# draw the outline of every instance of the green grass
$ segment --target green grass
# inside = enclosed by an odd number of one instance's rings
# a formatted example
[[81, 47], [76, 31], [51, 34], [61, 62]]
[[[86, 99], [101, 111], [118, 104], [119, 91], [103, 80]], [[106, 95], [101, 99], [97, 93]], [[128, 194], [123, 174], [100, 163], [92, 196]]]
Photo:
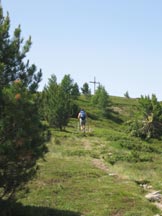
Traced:
[[32, 216], [36, 215], [43, 216], [59, 215], [66, 216], [70, 215], [95, 216], [153, 216], [161, 211], [152, 203], [146, 200], [145, 195], [148, 191], [140, 187], [140, 182], [146, 182], [156, 190], [160, 190], [162, 186], [162, 174], [161, 169], [162, 159], [161, 155], [162, 149], [161, 141], [152, 140], [148, 143], [137, 138], [132, 137], [127, 133], [125, 123], [116, 119], [128, 120], [131, 116], [130, 111], [131, 107], [136, 105], [137, 99], [129, 99], [118, 97], [111, 97], [112, 101], [113, 107], [118, 107], [119, 113], [114, 113], [114, 118], [107, 119], [103, 119], [99, 110], [91, 105], [89, 101], [82, 97], [78, 103], [91, 113], [98, 118], [88, 118], [88, 127], [89, 131], [85, 134], [79, 131], [77, 127], [77, 119], [71, 119], [66, 130], [62, 132], [52, 129], [52, 137], [50, 141], [47, 145], [49, 150], [44, 160], [39, 160], [38, 163], [40, 168], [36, 177], [29, 185], [29, 193], [25, 194], [19, 194], [19, 197], [16, 209], [18, 215]]

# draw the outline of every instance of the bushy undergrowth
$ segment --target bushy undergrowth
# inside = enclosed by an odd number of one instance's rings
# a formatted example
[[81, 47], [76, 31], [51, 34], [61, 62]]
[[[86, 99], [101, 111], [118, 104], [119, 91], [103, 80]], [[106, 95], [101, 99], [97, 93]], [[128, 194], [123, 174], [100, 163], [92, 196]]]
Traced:
[[[89, 115], [88, 124], [89, 129], [85, 134], [78, 130], [77, 125], [78, 123], [76, 118], [70, 120], [69, 126], [63, 131], [51, 129], [52, 138], [48, 145], [49, 150], [44, 161], [40, 160], [39, 163], [40, 168], [38, 177], [29, 184], [30, 192], [25, 196], [18, 199], [23, 205], [27, 206], [26, 211], [30, 216], [34, 216], [35, 213], [39, 213], [40, 216], [57, 215], [61, 215], [65, 216], [70, 215], [78, 215], [92, 216], [96, 215], [103, 216], [108, 215], [113, 216], [118, 214], [124, 216], [138, 215], [143, 216], [150, 216], [158, 214], [159, 210], [152, 204], [147, 201], [144, 196], [146, 192], [142, 189], [137, 181], [142, 182], [144, 181], [154, 186], [157, 190], [161, 188], [161, 181], [162, 175], [160, 171], [162, 161], [161, 156], [162, 148], [160, 140], [154, 140], [144, 141], [137, 137], [133, 137], [125, 131], [126, 127], [122, 122], [113, 121], [112, 119], [103, 119], [102, 115], [99, 111], [92, 108], [90, 102], [81, 99], [80, 104], [83, 101], [89, 113], [93, 113], [94, 118]], [[129, 115], [125, 116], [125, 108], [121, 107], [121, 119], [127, 118]], [[128, 99], [125, 103], [129, 104]]]

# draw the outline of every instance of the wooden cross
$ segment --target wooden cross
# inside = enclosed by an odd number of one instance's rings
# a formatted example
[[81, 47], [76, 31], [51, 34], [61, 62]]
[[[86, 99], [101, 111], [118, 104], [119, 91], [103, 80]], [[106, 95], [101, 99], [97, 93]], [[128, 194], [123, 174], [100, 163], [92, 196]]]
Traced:
[[96, 78], [94, 76], [94, 81], [91, 81], [89, 82], [94, 84], [94, 93], [95, 95], [96, 85], [97, 84], [101, 85], [100, 84], [100, 82], [96, 82]]

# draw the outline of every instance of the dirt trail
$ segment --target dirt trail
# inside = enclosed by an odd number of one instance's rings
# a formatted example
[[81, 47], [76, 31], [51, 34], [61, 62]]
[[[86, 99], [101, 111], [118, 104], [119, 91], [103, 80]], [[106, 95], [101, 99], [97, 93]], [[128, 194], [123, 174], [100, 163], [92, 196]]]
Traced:
[[86, 151], [87, 150], [91, 150], [92, 149], [91, 144], [89, 141], [90, 140], [85, 139], [84, 138], [82, 143]]
[[[112, 176], [119, 176], [113, 173], [110, 173], [110, 171], [107, 165], [106, 165], [102, 159], [98, 159], [94, 158], [92, 160], [92, 164], [99, 169], [103, 170], [103, 171]], [[84, 139], [82, 143], [86, 151], [87, 150], [92, 150], [91, 142], [87, 139]], [[154, 202], [154, 203], [158, 209], [159, 208], [162, 212], [162, 200], [161, 198], [160, 202]], [[161, 215], [156, 215], [159, 216]]]
[[101, 159], [93, 159], [92, 162], [94, 166], [108, 173], [109, 171], [108, 167], [107, 167]]
[[[108, 165], [105, 165], [104, 161], [102, 159], [98, 159], [94, 158], [93, 160], [92, 158], [92, 162], [94, 166], [106, 172], [107, 174], [109, 171], [109, 170], [107, 166]], [[84, 139], [82, 143], [85, 149], [88, 150], [92, 150], [91, 142], [87, 139]]]

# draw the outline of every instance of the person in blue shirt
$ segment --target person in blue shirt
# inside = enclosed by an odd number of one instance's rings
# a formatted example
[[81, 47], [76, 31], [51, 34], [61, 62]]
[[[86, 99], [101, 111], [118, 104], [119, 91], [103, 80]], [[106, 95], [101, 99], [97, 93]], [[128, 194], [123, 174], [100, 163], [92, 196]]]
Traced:
[[81, 131], [84, 131], [85, 133], [85, 128], [87, 116], [86, 112], [85, 112], [82, 108], [78, 114], [78, 117]]

